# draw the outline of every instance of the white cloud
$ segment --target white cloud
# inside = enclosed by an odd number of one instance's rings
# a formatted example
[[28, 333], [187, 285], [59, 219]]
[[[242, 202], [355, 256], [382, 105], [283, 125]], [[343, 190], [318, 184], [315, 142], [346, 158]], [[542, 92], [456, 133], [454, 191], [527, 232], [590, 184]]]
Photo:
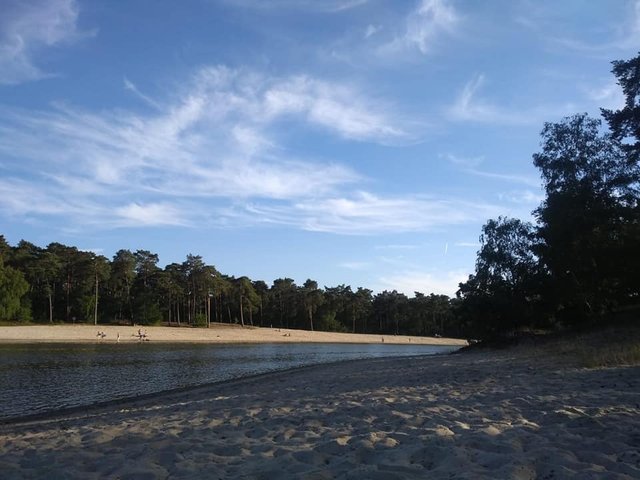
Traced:
[[338, 264], [338, 267], [350, 270], [363, 270], [368, 268], [371, 266], [371, 262], [354, 261], [351, 261], [347, 262], [343, 262]]
[[485, 156], [467, 157], [463, 157], [459, 156], [449, 153], [439, 156], [446, 159], [451, 163], [462, 168], [473, 168], [478, 166], [485, 161]]
[[367, 39], [371, 37], [377, 33], [381, 30], [381, 27], [376, 25], [370, 24], [369, 24], [366, 29], [364, 33], [364, 38]]
[[381, 250], [413, 250], [421, 247], [419, 246], [421, 245], [411, 244], [390, 244], [386, 245], [379, 245], [375, 247], [376, 249]]
[[596, 43], [592, 43], [571, 38], [559, 37], [554, 39], [555, 43], [575, 51], [591, 54], [600, 54], [605, 55], [610, 59], [611, 52], [617, 50], [624, 50], [637, 52], [640, 41], [640, 0], [635, 0], [637, 1], [628, 3], [627, 14], [624, 22], [612, 31], [610, 41], [603, 41]]
[[446, 111], [449, 118], [455, 121], [467, 121], [479, 123], [510, 125], [535, 125], [554, 118], [566, 116], [576, 111], [576, 107], [572, 104], [552, 105], [542, 105], [531, 108], [514, 107], [508, 108], [496, 105], [481, 98], [477, 94], [485, 82], [484, 74], [479, 74], [470, 80], [464, 87], [455, 101]]
[[454, 243], [454, 246], [464, 248], [478, 248], [480, 247], [480, 243], [478, 242], [458, 242]]
[[[140, 226], [189, 224], [194, 214], [191, 206], [198, 199], [209, 202], [206, 218], [222, 214], [233, 220], [238, 210], [249, 211], [241, 205], [253, 201], [295, 203], [296, 224], [301, 224], [299, 216], [313, 214], [313, 199], [334, 198], [342, 188], [363, 180], [357, 172], [338, 163], [310, 158], [299, 158], [279, 145], [281, 123], [289, 116], [298, 121], [296, 127], [287, 126], [289, 136], [302, 122], [331, 134], [360, 141], [384, 141], [402, 133], [388, 108], [383, 108], [353, 87], [302, 76], [286, 78], [270, 77], [253, 72], [217, 67], [200, 69], [172, 99], [159, 101], [148, 96], [148, 103], [158, 106], [156, 110], [143, 114], [121, 111], [88, 112], [59, 103], [47, 111], [29, 111], [5, 108], [0, 110], [0, 155], [14, 163], [15, 179], [5, 179], [3, 188], [26, 193], [25, 185], [33, 187], [35, 201], [30, 205], [28, 195], [8, 195], [15, 203], [13, 210], [32, 215], [67, 215], [75, 221], [93, 225], [92, 218], [102, 217], [103, 226]], [[125, 81], [125, 88], [140, 93], [132, 82]], [[269, 217], [257, 220], [254, 215], [251, 221], [278, 221]], [[177, 201], [190, 207], [175, 207]], [[312, 225], [313, 219], [301, 223]]]
[[441, 36], [453, 34], [460, 21], [460, 17], [448, 0], [421, 0], [416, 9], [411, 12], [407, 18], [404, 31], [389, 43], [384, 45], [380, 49], [381, 53], [392, 53], [404, 50], [416, 49], [424, 55], [432, 52], [435, 44]]
[[270, 205], [254, 203], [247, 207], [247, 212], [254, 216], [270, 223], [293, 225], [306, 230], [353, 235], [426, 231], [459, 224], [483, 222], [488, 218], [496, 217], [502, 211], [495, 205], [413, 195], [397, 196], [380, 196], [361, 191], [349, 196], [318, 198], [299, 201], [285, 205]]
[[545, 197], [541, 190], [536, 191], [526, 190], [522, 191], [521, 190], [517, 191], [514, 191], [502, 193], [498, 195], [500, 200], [507, 201], [512, 203], [530, 205], [534, 206], [539, 204], [543, 201]]
[[513, 174], [508, 174], [484, 171], [476, 169], [467, 169], [465, 172], [476, 176], [494, 179], [510, 183], [514, 183], [526, 185], [532, 187], [541, 187], [541, 181], [539, 178], [528, 176]]
[[130, 203], [115, 210], [116, 216], [120, 218], [123, 226], [132, 226], [137, 227], [170, 225], [171, 226], [184, 226], [188, 224], [187, 220], [188, 216], [173, 205], [166, 203], [150, 203], [146, 204], [134, 203]]
[[83, 36], [77, 29], [78, 7], [75, 0], [39, 0], [26, 2], [17, 0], [5, 0], [0, 17], [0, 84], [16, 84], [39, 79], [50, 75], [42, 71], [34, 62], [33, 56], [43, 49], [71, 42]]
[[331, 84], [303, 76], [298, 76], [284, 82], [275, 84], [264, 93], [264, 113], [270, 118], [290, 114], [304, 115], [309, 122], [334, 131], [346, 138], [358, 140], [372, 140], [384, 143], [396, 139], [407, 137], [407, 133], [396, 126], [396, 122], [383, 112], [387, 109], [383, 106], [369, 105], [367, 100], [363, 99], [356, 89], [347, 86]]
[[[558, 22], [558, 18], [564, 19], [569, 16], [579, 15], [583, 12], [566, 11], [563, 15], [559, 15], [557, 6], [552, 4], [546, 5], [542, 2], [525, 2], [526, 11], [516, 17], [516, 22], [540, 35], [544, 40], [552, 43], [555, 50], [561, 47], [574, 53], [578, 53], [610, 59], [615, 57], [619, 51], [626, 51], [637, 52], [640, 41], [640, 0], [613, 3], [608, 8], [622, 8], [624, 12], [622, 20], [609, 25], [601, 21], [601, 26], [597, 32], [598, 38], [594, 35], [585, 36], [590, 40], [567, 35], [565, 23]], [[580, 4], [576, 4], [577, 8], [584, 9]], [[582, 28], [579, 32], [586, 32]], [[568, 3], [570, 10], [572, 4]]]
[[148, 105], [156, 109], [160, 110], [161, 108], [159, 104], [154, 100], [150, 97], [144, 94], [139, 90], [135, 84], [125, 77], [123, 80], [124, 84], [124, 88], [129, 91], [130, 91]]
[[598, 107], [614, 110], [622, 109], [625, 105], [625, 97], [621, 87], [613, 80], [595, 87], [590, 87], [584, 88], [589, 99], [597, 103]]
[[305, 10], [315, 12], [319, 12], [336, 13], [355, 8], [366, 4], [370, 0], [222, 0], [236, 7], [266, 10], [275, 10], [288, 9]]
[[478, 168], [485, 160], [484, 156], [464, 158], [448, 153], [440, 156], [446, 159], [461, 170], [464, 173], [480, 177], [493, 179], [510, 183], [522, 184], [532, 187], [541, 187], [541, 180], [537, 177], [514, 174], [493, 172], [482, 170]]
[[395, 289], [409, 296], [413, 296], [416, 291], [427, 295], [433, 293], [454, 297], [460, 283], [468, 280], [468, 272], [461, 270], [449, 271], [435, 273], [415, 270], [406, 270], [379, 277], [376, 290], [390, 290]]

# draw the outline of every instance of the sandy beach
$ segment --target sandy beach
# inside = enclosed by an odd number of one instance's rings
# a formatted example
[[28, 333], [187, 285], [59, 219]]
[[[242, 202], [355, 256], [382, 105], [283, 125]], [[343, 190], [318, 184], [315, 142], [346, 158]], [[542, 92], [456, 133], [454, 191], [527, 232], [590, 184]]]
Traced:
[[[166, 327], [124, 326], [75, 324], [77, 325], [40, 325], [18, 326], [0, 326], [0, 342], [114, 342], [118, 341], [123, 342], [135, 342], [140, 340], [137, 335], [139, 329], [146, 333], [146, 339], [155, 342], [227, 343], [379, 343], [402, 344], [447, 345], [466, 345], [466, 340], [446, 338], [359, 334], [324, 332], [274, 328], [242, 327], [222, 324], [215, 324], [210, 328]], [[105, 333], [104, 339], [97, 337], [97, 331]]]
[[587, 369], [575, 365], [570, 359], [529, 348], [442, 356], [362, 360], [274, 373], [108, 408], [89, 410], [75, 416], [0, 427], [0, 470], [4, 479], [35, 478], [110, 478], [133, 479], [226, 478], [253, 479], [503, 479], [640, 479], [640, 366]]

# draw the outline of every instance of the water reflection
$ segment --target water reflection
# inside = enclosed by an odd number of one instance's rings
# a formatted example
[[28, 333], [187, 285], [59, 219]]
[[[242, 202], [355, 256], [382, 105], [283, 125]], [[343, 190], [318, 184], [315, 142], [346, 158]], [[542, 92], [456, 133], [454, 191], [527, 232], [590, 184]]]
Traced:
[[444, 346], [399, 345], [301, 344], [217, 345], [177, 344], [10, 344], [0, 345], [0, 419], [56, 410], [192, 386], [294, 367], [349, 359], [446, 353], [457, 348]]

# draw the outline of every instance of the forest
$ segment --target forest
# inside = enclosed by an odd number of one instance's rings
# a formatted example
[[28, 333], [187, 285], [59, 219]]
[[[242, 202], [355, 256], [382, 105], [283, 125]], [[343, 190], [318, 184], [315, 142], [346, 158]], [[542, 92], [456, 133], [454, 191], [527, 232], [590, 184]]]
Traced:
[[447, 296], [417, 294], [413, 299], [395, 291], [373, 295], [371, 290], [342, 285], [320, 289], [316, 281], [310, 280], [299, 286], [290, 278], [278, 278], [270, 286], [262, 280], [252, 280], [245, 276], [237, 278], [220, 273], [214, 266], [205, 264], [201, 256], [188, 254], [183, 263], [172, 263], [163, 268], [158, 267], [158, 255], [146, 250], [119, 250], [110, 260], [100, 255], [57, 243], [41, 248], [23, 239], [13, 248], [0, 236], [0, 253], [3, 260], [0, 309], [0, 318], [22, 321], [51, 322], [133, 323], [150, 325], [164, 322], [175, 325], [208, 326], [213, 322], [235, 323], [245, 325], [361, 333], [370, 332], [394, 334], [432, 335], [450, 330], [450, 300]]
[[197, 255], [187, 254], [185, 261], [160, 267], [158, 255], [146, 250], [119, 250], [111, 259], [56, 242], [42, 248], [24, 240], [12, 247], [0, 234], [0, 321], [123, 323], [207, 326], [214, 322], [345, 332], [489, 338], [525, 331], [591, 326], [636, 313], [640, 304], [640, 168], [640, 55], [628, 61], [613, 61], [613, 71], [627, 101], [619, 110], [602, 109], [602, 119], [579, 113], [556, 123], [545, 123], [541, 132], [540, 151], [533, 154], [533, 163], [540, 172], [545, 198], [533, 214], [534, 223], [506, 217], [488, 220], [482, 229], [474, 274], [461, 284], [455, 298], [417, 292], [411, 298], [394, 290], [375, 294], [369, 289], [344, 285], [320, 288], [311, 278], [299, 286], [290, 278], [278, 278], [270, 285], [263, 281], [225, 275]]

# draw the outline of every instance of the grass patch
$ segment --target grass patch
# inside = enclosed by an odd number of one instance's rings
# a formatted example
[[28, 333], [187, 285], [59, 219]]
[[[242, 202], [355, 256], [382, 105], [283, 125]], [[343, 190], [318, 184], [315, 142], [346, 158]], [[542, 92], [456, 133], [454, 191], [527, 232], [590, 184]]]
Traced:
[[626, 365], [640, 365], [640, 326], [627, 326], [625, 327], [613, 327], [600, 329], [587, 333], [575, 334], [553, 339], [540, 346], [539, 352], [546, 355], [557, 356], [578, 367], [589, 368], [610, 367]]
[[626, 365], [636, 365], [640, 364], [640, 343], [630, 343], [624, 342], [605, 346], [593, 347], [589, 347], [582, 349], [579, 353], [578, 358], [581, 364], [587, 368], [608, 367]]

